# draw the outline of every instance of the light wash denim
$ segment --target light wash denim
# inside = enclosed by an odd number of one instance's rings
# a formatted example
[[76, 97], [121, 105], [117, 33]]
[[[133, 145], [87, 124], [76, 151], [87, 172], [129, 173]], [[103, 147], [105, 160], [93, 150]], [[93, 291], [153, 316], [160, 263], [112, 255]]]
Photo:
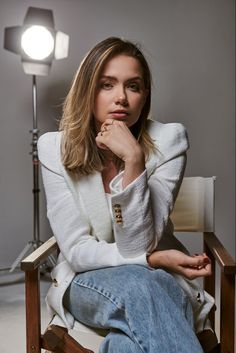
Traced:
[[193, 330], [193, 317], [191, 305], [187, 297], [170, 274], [160, 269], [156, 270], [137, 265], [125, 265], [123, 266], [113, 267], [85, 272], [77, 275], [68, 289], [64, 298], [64, 304], [77, 320], [89, 326], [106, 329], [110, 330], [100, 347], [99, 353], [191, 353], [204, 353]]

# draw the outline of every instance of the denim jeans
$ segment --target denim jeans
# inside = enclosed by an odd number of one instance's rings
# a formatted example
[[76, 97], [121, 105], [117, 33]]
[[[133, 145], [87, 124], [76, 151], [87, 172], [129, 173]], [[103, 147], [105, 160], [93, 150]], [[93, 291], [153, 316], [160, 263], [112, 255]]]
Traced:
[[114, 267], [90, 271], [76, 275], [65, 295], [64, 300], [65, 307], [71, 312], [75, 319], [91, 327], [106, 329], [110, 330], [100, 346], [99, 353], [178, 353], [203, 353], [202, 349], [193, 330], [193, 317], [191, 305], [187, 297], [170, 274], [160, 269], [155, 270], [138, 265], [123, 265], [125, 266]]

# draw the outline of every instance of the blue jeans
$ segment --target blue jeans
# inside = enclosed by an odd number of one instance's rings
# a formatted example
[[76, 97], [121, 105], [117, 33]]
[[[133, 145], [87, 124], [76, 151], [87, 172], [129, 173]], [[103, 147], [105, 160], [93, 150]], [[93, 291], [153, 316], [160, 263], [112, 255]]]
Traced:
[[110, 330], [100, 346], [100, 353], [173, 353], [203, 353], [202, 349], [193, 330], [193, 318], [192, 309], [188, 299], [173, 277], [162, 269], [154, 270], [138, 265], [126, 265], [124, 266], [114, 267], [90, 271], [76, 275], [64, 297], [64, 305], [77, 320], [91, 327], [106, 329]]

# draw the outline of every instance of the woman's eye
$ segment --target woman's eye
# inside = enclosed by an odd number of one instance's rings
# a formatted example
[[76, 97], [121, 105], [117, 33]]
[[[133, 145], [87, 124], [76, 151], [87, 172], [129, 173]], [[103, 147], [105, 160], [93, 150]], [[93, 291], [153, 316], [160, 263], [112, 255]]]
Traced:
[[135, 92], [139, 92], [140, 91], [140, 87], [138, 83], [130, 83], [128, 86], [128, 88]]
[[108, 82], [102, 82], [100, 86], [102, 89], [108, 90], [112, 88], [113, 87], [112, 83]]

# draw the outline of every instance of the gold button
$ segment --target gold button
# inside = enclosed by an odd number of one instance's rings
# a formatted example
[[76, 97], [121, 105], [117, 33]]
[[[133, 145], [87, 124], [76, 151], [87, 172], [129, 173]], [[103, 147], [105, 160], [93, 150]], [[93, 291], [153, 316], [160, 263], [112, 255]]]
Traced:
[[200, 304], [201, 302], [201, 295], [198, 291], [197, 298], [197, 300]]
[[56, 287], [58, 287], [58, 283], [56, 279], [53, 279], [53, 285]]
[[122, 215], [121, 214], [117, 214], [115, 215], [116, 219], [122, 219]]

